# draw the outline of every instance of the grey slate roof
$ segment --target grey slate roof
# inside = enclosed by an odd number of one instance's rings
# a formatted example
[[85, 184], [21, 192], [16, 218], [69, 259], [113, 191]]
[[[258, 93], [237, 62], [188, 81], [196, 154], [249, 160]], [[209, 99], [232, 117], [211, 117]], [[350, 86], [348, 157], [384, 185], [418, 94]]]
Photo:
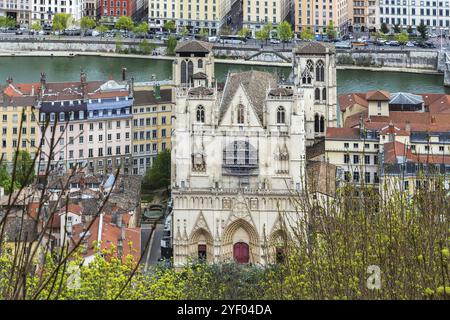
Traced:
[[193, 75], [193, 79], [207, 79], [207, 77], [206, 73], [202, 72], [198, 72]]
[[270, 73], [252, 70], [238, 73], [230, 73], [227, 79], [224, 90], [223, 97], [220, 107], [220, 121], [221, 121], [229, 106], [234, 96], [240, 85], [242, 85], [261, 123], [263, 122], [263, 114], [267, 91], [270, 88], [277, 88], [277, 79], [275, 75]]
[[212, 43], [204, 42], [205, 41], [191, 40], [189, 41], [179, 42], [175, 49], [176, 54], [177, 53], [207, 53], [211, 52], [213, 45]]
[[422, 96], [409, 93], [399, 92], [397, 93], [392, 93], [390, 99], [389, 104], [406, 105], [413, 105], [420, 104], [424, 103]]
[[328, 43], [313, 41], [309, 42], [305, 42], [301, 43], [294, 48], [294, 53], [299, 54], [310, 55], [321, 54], [325, 54], [328, 52], [335, 52], [335, 48], [334, 45]]

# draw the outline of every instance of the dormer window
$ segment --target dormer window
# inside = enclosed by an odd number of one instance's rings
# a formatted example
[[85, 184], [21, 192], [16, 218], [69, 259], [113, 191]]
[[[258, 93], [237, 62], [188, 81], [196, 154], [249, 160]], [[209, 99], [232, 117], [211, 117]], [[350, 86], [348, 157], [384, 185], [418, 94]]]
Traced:
[[59, 121], [64, 121], [65, 120], [65, 116], [64, 112], [61, 112], [59, 115]]

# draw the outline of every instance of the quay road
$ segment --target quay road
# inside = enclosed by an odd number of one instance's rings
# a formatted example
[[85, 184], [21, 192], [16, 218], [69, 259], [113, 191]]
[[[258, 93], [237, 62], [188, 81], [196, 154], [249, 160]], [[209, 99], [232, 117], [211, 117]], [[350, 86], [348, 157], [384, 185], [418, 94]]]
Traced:
[[[19, 35], [8, 33], [0, 33], [0, 50], [2, 46], [1, 42], [15, 41], [20, 42], [34, 42], [57, 41], [87, 43], [116, 43], [116, 38], [109, 37], [76, 36], [66, 36], [44, 35]], [[257, 50], [262, 49], [278, 51], [291, 51], [293, 47], [298, 41], [282, 44], [273, 44], [269, 41], [263, 42], [253, 39], [249, 39], [245, 44], [227, 44], [215, 43], [215, 48], [224, 48], [250, 50]], [[432, 38], [427, 41], [434, 43], [436, 48], [433, 49], [427, 48], [399, 46], [394, 47], [388, 45], [380, 46], [369, 44], [363, 47], [357, 47], [349, 50], [370, 50], [375, 51], [396, 50], [400, 51], [413, 50], [424, 50], [428, 51], [433, 50], [440, 50], [441, 46], [441, 38]], [[123, 44], [138, 44], [144, 39], [134, 38], [122, 38], [121, 40]], [[446, 38], [447, 39], [442, 39], [442, 48], [445, 50], [450, 50], [450, 40]], [[165, 41], [156, 39], [149, 39], [148, 41], [159, 46], [165, 46]], [[341, 49], [339, 50], [346, 51]]]

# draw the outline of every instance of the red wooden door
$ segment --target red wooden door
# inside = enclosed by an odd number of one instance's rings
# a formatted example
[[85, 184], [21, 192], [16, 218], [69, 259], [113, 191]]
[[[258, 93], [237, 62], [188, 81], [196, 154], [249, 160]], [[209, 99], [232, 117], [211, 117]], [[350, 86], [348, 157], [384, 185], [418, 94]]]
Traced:
[[243, 242], [239, 242], [235, 244], [234, 243], [233, 252], [233, 256], [236, 262], [244, 264], [249, 262], [249, 245]]

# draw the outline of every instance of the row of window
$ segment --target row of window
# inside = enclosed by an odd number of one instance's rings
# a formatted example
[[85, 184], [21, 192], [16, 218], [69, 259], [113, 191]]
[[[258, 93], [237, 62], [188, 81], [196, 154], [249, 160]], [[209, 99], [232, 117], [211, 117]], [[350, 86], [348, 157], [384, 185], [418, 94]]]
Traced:
[[[372, 158], [371, 155], [364, 155], [364, 164], [369, 165], [377, 165], [378, 163], [378, 156], [376, 155], [375, 154]], [[353, 164], [360, 164], [360, 159], [363, 158], [359, 155], [353, 155]], [[348, 154], [344, 154], [344, 163], [346, 164], [350, 164], [350, 155]], [[373, 159], [373, 161], [370, 160]]]
[[[360, 181], [360, 172], [356, 171], [352, 173], [348, 172], [350, 171], [345, 171], [344, 174], [344, 180], [347, 182], [354, 181], [352, 182], [359, 183]], [[379, 178], [377, 172], [372, 173], [370, 172], [364, 172], [364, 182], [367, 183], [379, 183]]]
[[[151, 117], [153, 118], [148, 118], [134, 119], [133, 122], [134, 127], [143, 126], [149, 126], [154, 125], [152, 126], [158, 125], [158, 118], [156, 117]], [[167, 116], [162, 116], [161, 119], [161, 125], [165, 125], [167, 124], [166, 117]]]

